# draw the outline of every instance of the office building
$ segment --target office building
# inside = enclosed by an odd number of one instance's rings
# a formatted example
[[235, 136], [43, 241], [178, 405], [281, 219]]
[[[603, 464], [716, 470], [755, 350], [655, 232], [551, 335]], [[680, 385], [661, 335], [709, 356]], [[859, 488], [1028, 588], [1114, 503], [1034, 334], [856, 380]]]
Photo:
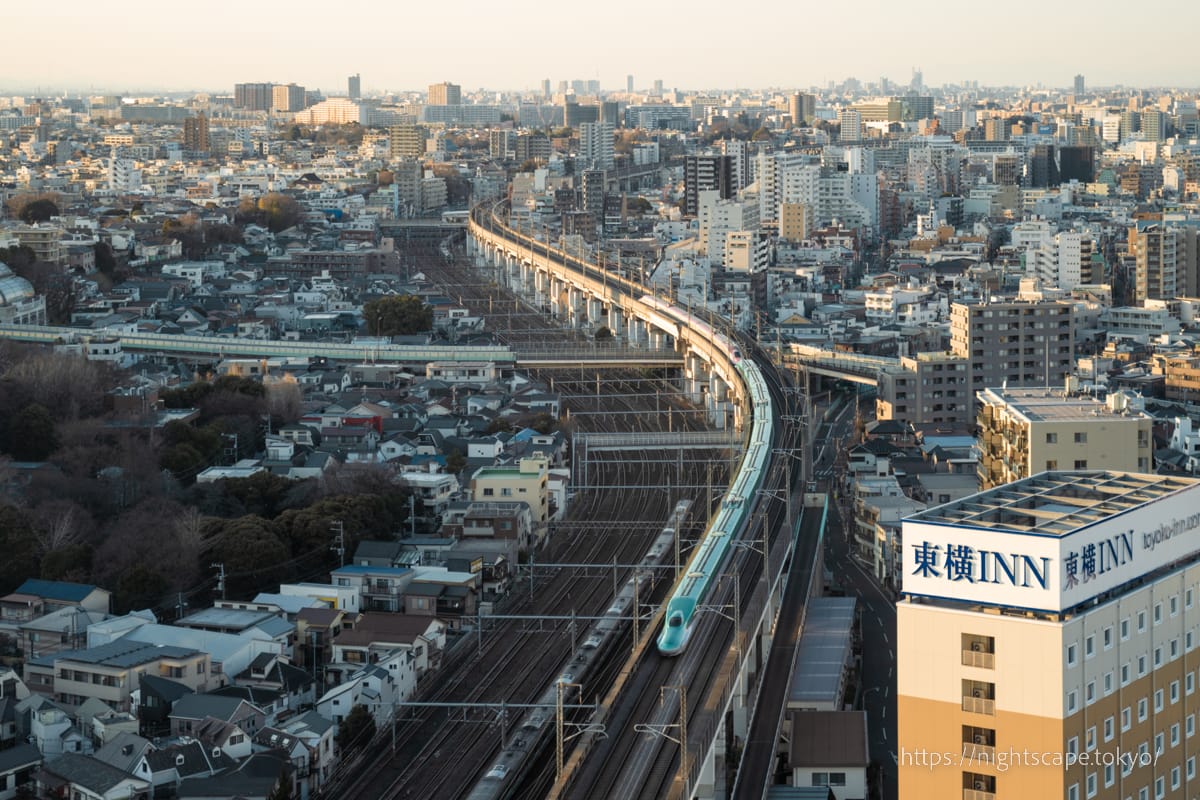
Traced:
[[1192, 797], [1196, 792], [1196, 720], [1200, 699], [1196, 694], [1200, 577], [1200, 482], [1192, 478], [1110, 471], [1043, 473], [917, 513], [902, 522], [902, 599], [897, 605], [898, 796], [990, 800], [997, 798], [1052, 798], [1111, 800]]
[[294, 84], [274, 85], [272, 93], [272, 111], [289, 113], [300, 111], [305, 107], [306, 95], [304, 87]]
[[361, 80], [359, 74], [355, 74], [348, 77], [347, 81], [348, 85], [348, 97], [353, 100], [357, 100], [361, 98]]
[[1007, 141], [1011, 138], [1011, 122], [1007, 119], [997, 117], [993, 117], [986, 120], [984, 124], [984, 136], [985, 140], [990, 142]]
[[580, 150], [579, 154], [583, 169], [609, 170], [614, 166], [614, 126], [612, 122], [592, 122], [579, 125]]
[[547, 99], [551, 97], [551, 82], [548, 78], [543, 80], [541, 86], [543, 99]]
[[234, 107], [252, 111], [270, 111], [273, 99], [273, 83], [239, 83], [234, 86]]
[[908, 96], [903, 99], [905, 109], [904, 118], [907, 121], [917, 121], [934, 119], [934, 104], [933, 97], [913, 94]]
[[1083, 183], [1089, 183], [1095, 180], [1095, 148], [1091, 146], [1064, 146], [1059, 149], [1059, 166], [1060, 180], [1065, 183], [1073, 180]]
[[981, 488], [986, 489], [1019, 480], [1044, 471], [1069, 470], [1105, 470], [1147, 472], [1152, 468], [1152, 418], [1134, 407], [1124, 393], [1112, 393], [1107, 404], [1089, 396], [1068, 393], [1064, 388], [988, 388], [977, 393], [980, 461], [978, 467]]
[[720, 199], [731, 199], [735, 192], [733, 173], [733, 159], [724, 155], [699, 155], [686, 157], [684, 178], [685, 197], [684, 214], [690, 216], [697, 216], [699, 212], [699, 195], [701, 191], [713, 190], [717, 191]]
[[632, 94], [634, 91], [634, 76], [631, 74], [627, 75], [626, 84], [626, 90], [628, 94]]
[[1081, 74], [1074, 75], [1074, 93], [1077, 98], [1085, 94], [1086, 87], [1085, 86], [1085, 77]]
[[731, 162], [730, 166], [734, 192], [744, 189], [751, 181], [750, 152], [746, 142], [738, 139], [722, 139], [719, 144], [721, 154], [730, 158]]
[[210, 147], [208, 119], [204, 113], [200, 113], [196, 116], [185, 119], [183, 126], [183, 150], [193, 152], [208, 152]]
[[452, 105], [462, 105], [461, 86], [447, 82], [442, 83], [429, 85], [427, 97], [427, 104], [439, 106]]
[[983, 303], [953, 303], [950, 310], [951, 350], [953, 354], [966, 360], [968, 384], [969, 420], [976, 416], [975, 393], [992, 387], [1063, 386], [1072, 372], [1074, 348], [1073, 306], [1068, 302], [1048, 301], [1019, 302], [1006, 301]]
[[653, 91], [654, 95], [662, 97], [664, 88], [663, 80], [659, 79], [656, 79], [653, 84]]
[[1027, 185], [1033, 188], [1047, 188], [1056, 187], [1060, 184], [1059, 168], [1055, 153], [1055, 146], [1051, 144], [1037, 144], [1030, 150], [1028, 165], [1028, 178]]

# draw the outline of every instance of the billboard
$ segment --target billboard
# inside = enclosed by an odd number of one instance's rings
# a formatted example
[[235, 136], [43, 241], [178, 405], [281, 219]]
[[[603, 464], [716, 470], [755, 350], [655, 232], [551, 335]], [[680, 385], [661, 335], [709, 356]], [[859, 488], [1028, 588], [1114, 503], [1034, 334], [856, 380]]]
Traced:
[[903, 521], [902, 589], [905, 594], [1030, 610], [1060, 612], [1161, 568], [1200, 555], [1200, 487], [1198, 483], [1060, 535], [1034, 531], [1027, 532], [926, 521], [919, 518]]

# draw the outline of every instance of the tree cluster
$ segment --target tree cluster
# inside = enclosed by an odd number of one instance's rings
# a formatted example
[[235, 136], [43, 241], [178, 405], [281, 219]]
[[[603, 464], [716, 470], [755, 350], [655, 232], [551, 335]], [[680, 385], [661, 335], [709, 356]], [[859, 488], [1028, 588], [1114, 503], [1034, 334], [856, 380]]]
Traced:
[[239, 205], [236, 218], [239, 225], [254, 224], [261, 225], [276, 233], [296, 225], [303, 217], [304, 210], [292, 196], [280, 193], [267, 193], [256, 200], [252, 198], [243, 199]]
[[375, 336], [409, 335], [430, 331], [433, 325], [433, 312], [431, 307], [423, 303], [419, 297], [411, 295], [385, 297], [369, 301], [364, 306], [364, 316], [369, 334]]
[[10, 214], [28, 224], [47, 221], [59, 214], [62, 202], [61, 196], [55, 192], [44, 192], [40, 193], [24, 193], [15, 195], [6, 202]]

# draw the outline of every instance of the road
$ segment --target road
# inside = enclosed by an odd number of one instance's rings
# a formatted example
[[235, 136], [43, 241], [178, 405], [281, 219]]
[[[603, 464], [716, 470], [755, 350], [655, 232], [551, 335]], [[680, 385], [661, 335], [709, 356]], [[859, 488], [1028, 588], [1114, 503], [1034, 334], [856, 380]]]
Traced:
[[[859, 602], [862, 642], [861, 698], [868, 713], [868, 733], [871, 760], [881, 768], [882, 800], [896, 800], [898, 794], [896, 763], [896, 624], [894, 603], [886, 590], [882, 589], [860, 562], [850, 556], [850, 520], [843, 519], [841, 506], [833, 503], [827, 530], [827, 566], [849, 596], [855, 596]], [[852, 433], [854, 405], [849, 404], [829, 422], [821, 424], [817, 441], [841, 440], [847, 442]], [[814, 461], [817, 472], [831, 467], [836, 456], [832, 447], [822, 446]]]

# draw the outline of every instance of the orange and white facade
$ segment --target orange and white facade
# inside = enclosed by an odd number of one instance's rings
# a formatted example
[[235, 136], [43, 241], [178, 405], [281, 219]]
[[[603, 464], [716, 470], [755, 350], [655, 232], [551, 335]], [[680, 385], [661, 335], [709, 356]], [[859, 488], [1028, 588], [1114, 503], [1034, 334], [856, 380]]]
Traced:
[[1200, 735], [1200, 480], [1119, 472], [1042, 473], [916, 515], [903, 521], [903, 597], [897, 607], [898, 770], [900, 798], [1151, 800], [1200, 797]]

